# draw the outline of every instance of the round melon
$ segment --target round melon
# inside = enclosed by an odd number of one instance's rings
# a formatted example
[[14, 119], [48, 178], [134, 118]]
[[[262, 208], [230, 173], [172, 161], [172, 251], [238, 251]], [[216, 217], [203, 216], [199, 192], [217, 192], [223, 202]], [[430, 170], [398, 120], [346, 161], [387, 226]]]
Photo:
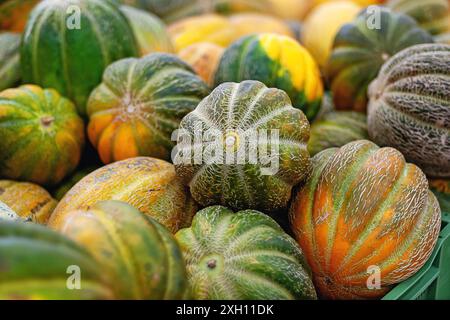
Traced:
[[182, 118], [196, 107], [199, 102], [210, 93], [209, 87], [201, 80], [187, 64], [174, 55], [155, 53], [139, 59], [131, 58], [121, 60], [109, 66], [105, 71], [101, 85], [96, 88], [89, 97], [87, 110], [89, 118], [88, 133], [90, 141], [97, 149], [101, 159], [105, 164], [139, 156], [150, 156], [162, 159], [169, 160], [171, 150], [175, 143], [171, 138], [173, 132], [177, 129]]
[[9, 88], [13, 87], [18, 84], [21, 78], [20, 63], [20, 45], [21, 39], [20, 34], [7, 32], [8, 33], [0, 33], [0, 91]]
[[419, 27], [415, 21], [407, 15], [395, 13], [383, 7], [372, 6], [360, 13], [352, 23], [346, 24], [342, 27], [336, 36], [331, 55], [326, 68], [326, 74], [333, 92], [334, 100], [337, 109], [342, 109], [366, 112], [367, 106], [367, 90], [369, 85], [377, 76], [383, 64], [391, 57], [400, 51], [415, 44], [432, 43], [433, 39], [429, 33]]
[[18, 88], [6, 90], [0, 93], [0, 177], [17, 180], [34, 182], [43, 185], [56, 185], [76, 168], [79, 162], [84, 143], [84, 123], [77, 113], [73, 103], [52, 89], [43, 89], [34, 85], [25, 85]]
[[306, 144], [309, 138], [309, 124], [304, 114], [299, 110], [291, 106], [289, 98], [286, 93], [278, 89], [268, 88], [259, 81], [245, 81], [241, 83], [225, 83], [218, 87], [181, 121], [177, 145], [173, 152], [173, 159], [177, 173], [186, 185], [190, 187], [191, 194], [197, 202], [204, 206], [219, 204], [238, 210], [250, 208], [265, 211], [275, 211], [285, 207], [291, 196], [292, 187], [308, 176], [310, 162]]
[[313, 157], [313, 171], [307, 183], [299, 189], [292, 202], [290, 210], [291, 227], [300, 246], [312, 270], [315, 286], [321, 299], [371, 299], [380, 298], [395, 285], [411, 277], [423, 266], [430, 256], [438, 238], [441, 225], [441, 212], [436, 198], [429, 189], [426, 177], [417, 166], [407, 163], [400, 152], [392, 148], [380, 148], [373, 143], [365, 140], [360, 140], [346, 145], [339, 149], [335, 148], [328, 149]]
[[128, 20], [132, 28], [139, 48], [141, 57], [154, 52], [163, 52], [170, 53], [174, 51], [173, 45], [167, 31], [164, 23], [156, 16], [148, 12], [128, 6], [121, 6], [120, 9]]
[[321, 68], [325, 67], [331, 52], [334, 40], [337, 33], [343, 25], [352, 21], [361, 10], [360, 6], [351, 1], [338, 1], [336, 2], [328, 2], [317, 7], [310, 13], [308, 15], [303, 25], [301, 41], [302, 43], [311, 54]]
[[116, 296], [122, 299], [183, 299], [186, 289], [187, 283], [185, 267], [181, 251], [171, 233], [161, 225], [154, 220], [128, 204], [118, 201], [102, 201], [92, 206], [86, 211], [74, 211], [68, 214], [68, 218], [57, 230], [88, 250], [102, 266], [101, 270], [107, 274], [109, 279], [114, 279], [112, 288]]
[[240, 82], [246, 80], [259, 80], [269, 87], [273, 87], [283, 90], [289, 95], [293, 106], [303, 111], [310, 120], [316, 116], [319, 110], [323, 93], [323, 86], [318, 66], [306, 49], [293, 39], [288, 37], [274, 34], [260, 34], [244, 37], [237, 41], [226, 50], [221, 59], [215, 78], [216, 86], [225, 82]]
[[2, 268], [0, 275], [0, 300], [88, 300], [111, 299], [115, 298], [109, 286], [108, 281], [117, 279], [106, 279], [104, 270], [86, 250], [67, 238], [47, 228], [33, 224], [2, 221], [0, 225], [0, 261]]
[[192, 45], [186, 48], [179, 52], [178, 56], [184, 61], [188, 63], [201, 78], [210, 86], [214, 86], [214, 78], [216, 70], [218, 66], [223, 53], [224, 49], [221, 47], [212, 43], [206, 42], [201, 42]]
[[353, 141], [368, 139], [367, 124], [367, 117], [362, 113], [347, 111], [336, 111], [327, 113], [315, 121], [311, 126], [311, 136], [308, 145], [308, 151], [312, 156], [328, 148], [340, 147]]
[[188, 276], [193, 298], [201, 300], [265, 300], [316, 299], [316, 293], [309, 272], [309, 268], [306, 264], [301, 250], [292, 238], [286, 234], [276, 222], [269, 217], [257, 211], [251, 210], [240, 211], [235, 213], [227, 208], [219, 206], [213, 206], [202, 210], [197, 213], [190, 228], [181, 230], [175, 235], [181, 247], [186, 261]]
[[24, 82], [37, 84], [43, 87], [54, 88], [63, 95], [71, 99], [76, 105], [80, 114], [84, 116], [86, 112], [86, 104], [89, 94], [100, 82], [104, 70], [110, 63], [123, 58], [137, 55], [138, 51], [132, 30], [127, 20], [115, 4], [110, 1], [98, 0], [44, 0], [37, 5], [30, 15], [24, 34], [21, 52], [21, 59], [23, 78]]
[[82, 210], [87, 210], [99, 201], [110, 200], [116, 200], [125, 202], [133, 206], [142, 212], [158, 221], [174, 233], [183, 227], [189, 226], [197, 207], [187, 190], [176, 175], [173, 165], [161, 160], [150, 158], [140, 157], [117, 162], [101, 168], [86, 176], [71, 189], [58, 204], [49, 221], [49, 226], [57, 229], [66, 222], [71, 211]]
[[404, 50], [390, 59], [383, 67], [378, 77], [371, 86], [369, 92], [370, 100], [368, 118], [368, 127], [370, 136], [373, 141], [382, 146], [391, 146], [402, 152], [409, 161], [415, 163], [429, 176], [446, 178], [450, 177], [450, 45], [428, 44], [415, 46]]
[[43, 188], [33, 183], [19, 182], [8, 180], [0, 180], [0, 200], [12, 209], [22, 220], [29, 221], [40, 224], [46, 224], [49, 218], [57, 204], [57, 201]]
[[23, 32], [30, 12], [33, 8], [40, 0], [2, 0], [0, 3], [0, 30], [7, 30], [15, 32]]
[[434, 35], [450, 31], [450, 4], [448, 0], [388, 0], [386, 5], [394, 11], [406, 14], [415, 19], [422, 28]]

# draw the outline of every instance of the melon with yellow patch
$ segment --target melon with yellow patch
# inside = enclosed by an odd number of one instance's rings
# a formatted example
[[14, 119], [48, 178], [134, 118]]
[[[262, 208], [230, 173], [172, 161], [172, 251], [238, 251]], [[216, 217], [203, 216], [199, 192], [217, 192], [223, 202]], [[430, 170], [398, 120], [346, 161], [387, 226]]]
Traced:
[[246, 80], [258, 80], [267, 86], [283, 90], [289, 95], [293, 106], [303, 111], [310, 120], [316, 116], [320, 108], [323, 92], [323, 86], [318, 66], [308, 51], [292, 38], [276, 34], [266, 33], [257, 35], [252, 35], [239, 39], [225, 51], [218, 68], [215, 78], [215, 86], [227, 82], [240, 82]]
[[176, 175], [174, 166], [167, 162], [153, 158], [139, 157], [113, 163], [99, 169], [86, 176], [69, 191], [60, 202], [54, 211], [48, 223], [50, 227], [57, 229], [67, 220], [70, 212], [76, 210], [86, 210], [98, 202], [106, 200], [116, 200], [125, 202], [133, 206], [145, 214], [153, 218], [173, 232], [183, 227], [189, 226], [197, 208], [188, 191]]

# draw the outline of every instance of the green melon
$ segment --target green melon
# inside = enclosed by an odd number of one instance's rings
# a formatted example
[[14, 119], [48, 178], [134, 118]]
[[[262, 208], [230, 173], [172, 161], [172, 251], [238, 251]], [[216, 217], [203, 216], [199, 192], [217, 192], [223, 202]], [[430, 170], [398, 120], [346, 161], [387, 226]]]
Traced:
[[432, 43], [433, 39], [429, 33], [419, 27], [413, 19], [406, 15], [392, 12], [385, 8], [372, 6], [359, 14], [357, 18], [351, 23], [344, 25], [337, 34], [334, 43], [331, 56], [326, 67], [326, 72], [333, 94], [335, 104], [337, 109], [342, 109], [366, 112], [367, 104], [367, 89], [371, 81], [375, 79], [383, 64], [391, 57], [400, 51], [415, 44]]
[[112, 287], [116, 296], [125, 299], [180, 299], [184, 297], [187, 285], [186, 272], [181, 251], [172, 235], [169, 231], [157, 222], [126, 203], [118, 201], [103, 201], [96, 204], [85, 211], [74, 211], [68, 214], [68, 219], [57, 229], [62, 233], [86, 248], [97, 260], [102, 266], [101, 270], [114, 280]]
[[337, 111], [333, 112], [327, 113], [315, 121], [311, 126], [311, 136], [308, 145], [308, 150], [312, 156], [326, 149], [336, 147], [340, 147], [352, 141], [368, 139], [367, 124], [367, 118], [364, 114], [356, 112]]
[[174, 55], [159, 53], [154, 53], [140, 59], [131, 58], [118, 61], [107, 68], [103, 76], [102, 84], [93, 91], [88, 102], [88, 113], [89, 117], [88, 134], [91, 142], [97, 149], [101, 159], [105, 164], [139, 156], [149, 156], [168, 160], [172, 149], [175, 143], [171, 138], [172, 134], [178, 127], [182, 117], [194, 109], [201, 100], [210, 93], [209, 87], [194, 72], [187, 64]]
[[109, 1], [99, 0], [44, 0], [38, 4], [31, 14], [24, 33], [21, 57], [23, 80], [27, 83], [33, 83], [45, 87], [53, 88], [69, 98], [76, 104], [80, 114], [85, 115], [86, 102], [91, 91], [100, 83], [104, 69], [111, 63], [125, 57], [136, 56], [138, 52], [132, 29], [127, 20], [115, 4]]
[[[33, 224], [2, 221], [0, 225], [0, 264], [2, 268], [0, 275], [0, 300], [26, 300], [33, 299], [37, 300], [102, 299], [110, 299], [114, 297], [104, 277], [105, 275], [101, 267], [87, 251], [65, 237], [44, 227]], [[77, 290], [76, 272], [80, 272], [80, 288]]]
[[399, 53], [390, 59], [383, 67], [378, 77], [372, 84], [369, 91], [370, 100], [368, 118], [369, 135], [373, 141], [382, 146], [394, 147], [404, 154], [407, 160], [416, 164], [430, 177], [445, 178], [450, 177], [450, 45], [428, 44], [410, 47]]
[[289, 95], [293, 106], [303, 111], [310, 120], [314, 119], [320, 109], [323, 92], [323, 86], [318, 66], [308, 51], [292, 38], [281, 35], [263, 33], [244, 37], [232, 44], [223, 54], [215, 76], [215, 86], [225, 82], [240, 82], [246, 80], [259, 80], [267, 86], [283, 90]]
[[234, 300], [258, 300], [316, 299], [316, 293], [309, 272], [309, 268], [306, 263], [301, 250], [293, 239], [285, 233], [277, 223], [269, 217], [257, 211], [247, 210], [235, 213], [227, 208], [219, 206], [214, 206], [202, 210], [197, 213], [190, 228], [180, 230], [176, 235], [185, 257], [192, 294], [195, 299]]
[[121, 6], [120, 9], [127, 18], [132, 28], [137, 41], [141, 56], [154, 52], [163, 52], [170, 53], [175, 51], [170, 37], [167, 32], [165, 24], [157, 17], [150, 13], [128, 6]]
[[34, 85], [25, 85], [18, 88], [4, 90], [0, 95], [0, 176], [8, 179], [34, 182], [38, 184], [50, 186], [56, 185], [76, 168], [79, 162], [84, 143], [84, 123], [78, 115], [72, 102], [62, 96], [56, 91], [52, 89], [43, 89]]
[[309, 138], [309, 124], [303, 112], [291, 106], [289, 98], [286, 93], [278, 89], [269, 89], [259, 81], [245, 81], [241, 83], [225, 83], [218, 87], [181, 121], [177, 145], [173, 152], [173, 160], [178, 174], [189, 187], [195, 200], [204, 206], [219, 204], [227, 206], [237, 210], [249, 208], [265, 211], [275, 211], [286, 206], [291, 196], [292, 187], [307, 177], [310, 167], [310, 159], [306, 144]]
[[415, 19], [422, 28], [434, 35], [440, 34], [444, 32], [450, 31], [450, 5], [448, 0], [389, 0], [386, 5], [393, 10], [393, 11], [403, 13], [408, 15]]
[[0, 91], [9, 88], [13, 87], [19, 82], [21, 77], [20, 68], [20, 56], [19, 52], [20, 42], [20, 35], [15, 33], [0, 33]]

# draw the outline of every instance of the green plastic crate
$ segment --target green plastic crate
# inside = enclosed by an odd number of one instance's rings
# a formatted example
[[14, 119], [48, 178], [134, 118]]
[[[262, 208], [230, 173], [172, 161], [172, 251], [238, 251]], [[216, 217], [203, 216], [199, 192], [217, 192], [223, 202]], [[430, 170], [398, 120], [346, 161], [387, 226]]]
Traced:
[[398, 285], [385, 296], [384, 295], [383, 300], [450, 300], [450, 213], [444, 213], [442, 219], [442, 226], [439, 238], [435, 248], [430, 258], [424, 266], [412, 277]]

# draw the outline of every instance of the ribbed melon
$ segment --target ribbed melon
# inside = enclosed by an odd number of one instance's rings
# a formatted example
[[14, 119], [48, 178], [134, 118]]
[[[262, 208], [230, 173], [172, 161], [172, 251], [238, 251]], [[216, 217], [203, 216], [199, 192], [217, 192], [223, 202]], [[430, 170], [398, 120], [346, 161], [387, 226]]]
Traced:
[[292, 38], [274, 34], [264, 33], [244, 37], [234, 43], [226, 50], [221, 59], [215, 78], [215, 86], [225, 82], [240, 82], [246, 80], [255, 80], [260, 81], [269, 87], [281, 89], [289, 95], [293, 106], [303, 111], [310, 120], [314, 119], [319, 110], [323, 93], [323, 86], [318, 66], [308, 51]]
[[240, 211], [235, 213], [225, 207], [213, 206], [197, 212], [191, 228], [180, 230], [176, 235], [185, 257], [192, 294], [195, 299], [242, 300], [252, 300], [263, 299], [267, 300], [310, 299], [316, 299], [316, 293], [310, 277], [309, 268], [306, 264], [301, 250], [292, 238], [286, 234], [276, 222], [269, 217], [257, 211], [249, 210]]
[[150, 158], [140, 157], [117, 162], [101, 168], [88, 175], [75, 185], [62, 199], [54, 211], [49, 221], [49, 226], [56, 229], [66, 222], [69, 212], [77, 210], [86, 210], [98, 202], [106, 200], [116, 200], [125, 202], [133, 206], [145, 214], [153, 218], [173, 232], [181, 228], [189, 225], [197, 208], [188, 191], [177, 176], [173, 165], [161, 160]]
[[19, 182], [8, 180], [0, 180], [0, 200], [12, 209], [21, 219], [41, 224], [46, 224], [49, 218], [57, 204], [57, 201], [43, 188], [33, 183]]
[[21, 39], [20, 34], [7, 32], [8, 33], [0, 33], [0, 91], [9, 88], [13, 87], [19, 82], [21, 77], [20, 64], [20, 43]]
[[154, 220], [128, 204], [118, 201], [102, 201], [92, 206], [87, 210], [74, 211], [69, 213], [64, 223], [58, 226], [58, 231], [84, 247], [102, 265], [101, 269], [110, 279], [114, 279], [112, 287], [116, 296], [122, 299], [182, 299], [185, 293], [187, 284], [185, 267], [181, 251], [170, 232]]
[[382, 146], [391, 146], [402, 152], [409, 161], [415, 163], [428, 175], [432, 177], [450, 177], [450, 45], [429, 44], [410, 47], [391, 58], [383, 67], [378, 77], [371, 86], [369, 92], [370, 99], [368, 119], [369, 134], [373, 141]]
[[433, 37], [427, 32], [419, 27], [413, 19], [406, 15], [392, 12], [387, 8], [372, 6], [362, 12], [350, 23], [343, 26], [337, 34], [333, 45], [333, 49], [326, 68], [326, 73], [333, 95], [337, 109], [351, 110], [366, 112], [368, 99], [367, 94], [368, 86], [377, 76], [382, 66], [387, 60], [398, 52], [413, 45], [433, 42]]
[[[21, 50], [21, 63], [24, 82], [37, 84], [44, 87], [54, 88], [63, 95], [71, 99], [77, 106], [80, 115], [86, 115], [86, 104], [89, 94], [101, 81], [103, 71], [111, 63], [125, 57], [136, 56], [138, 52], [132, 29], [124, 16], [113, 2], [101, 0], [44, 0], [38, 4], [31, 14], [24, 33], [23, 42]], [[77, 7], [79, 11], [71, 11]]]
[[140, 156], [149, 156], [169, 160], [171, 151], [175, 143], [172, 139], [172, 133], [177, 129], [182, 118], [196, 107], [199, 102], [210, 93], [210, 89], [185, 62], [173, 55], [161, 53], [154, 53], [139, 59], [131, 58], [118, 61], [110, 65], [105, 71], [101, 85], [94, 89], [89, 98], [87, 110], [89, 118], [88, 133], [90, 141], [97, 149], [102, 161], [107, 164], [112, 162]]
[[307, 178], [310, 162], [306, 144], [309, 138], [309, 124], [303, 112], [291, 106], [289, 98], [286, 93], [278, 89], [268, 88], [260, 82], [251, 80], [240, 83], [225, 83], [218, 87], [181, 121], [177, 145], [173, 152], [173, 159], [178, 175], [189, 188], [195, 200], [204, 206], [219, 204], [238, 210], [250, 208], [267, 212], [285, 208], [291, 196], [292, 187]]
[[9, 179], [34, 182], [43, 185], [53, 186], [57, 184], [75, 169], [79, 163], [84, 143], [84, 123], [77, 113], [73, 103], [52, 89], [43, 89], [34, 85], [25, 85], [18, 88], [8, 89], [0, 93], [0, 177]]
[[426, 177], [417, 166], [407, 163], [400, 152], [391, 148], [380, 148], [372, 142], [361, 140], [346, 145], [339, 149], [328, 149], [316, 155], [313, 159], [313, 172], [308, 182], [300, 188], [293, 201], [290, 211], [292, 229], [312, 269], [314, 282], [320, 297], [331, 299], [369, 299], [380, 298], [396, 284], [402, 282], [416, 273], [430, 257], [439, 235], [441, 224], [441, 213], [436, 198], [429, 189]]

